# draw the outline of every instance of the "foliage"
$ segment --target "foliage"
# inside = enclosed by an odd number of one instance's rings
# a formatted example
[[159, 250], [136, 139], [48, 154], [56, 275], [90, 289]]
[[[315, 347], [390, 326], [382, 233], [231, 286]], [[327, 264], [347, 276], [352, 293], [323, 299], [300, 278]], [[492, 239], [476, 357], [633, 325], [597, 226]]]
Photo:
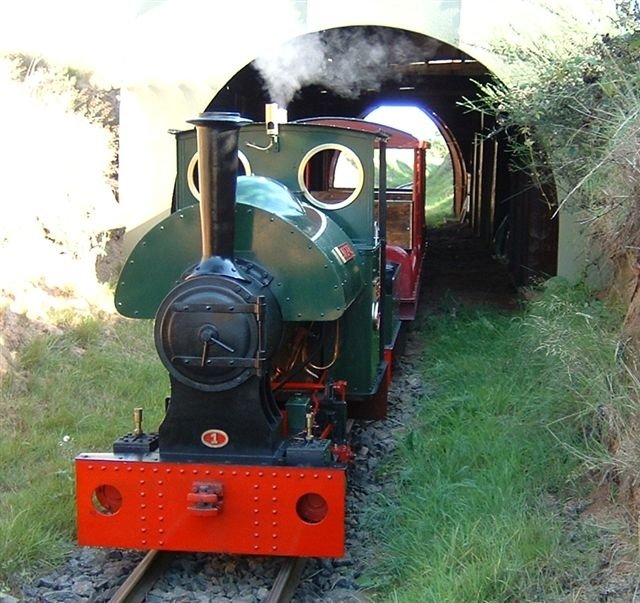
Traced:
[[422, 401], [419, 416], [400, 442], [399, 452], [385, 468], [386, 495], [370, 513], [369, 524], [380, 543], [380, 554], [367, 578], [378, 587], [381, 600], [450, 602], [501, 601], [560, 601], [574, 583], [587, 584], [596, 574], [594, 562], [606, 528], [582, 523], [565, 511], [571, 498], [580, 496], [585, 468], [592, 468], [606, 453], [602, 446], [603, 434], [609, 428], [606, 410], [623, 403], [626, 388], [620, 378], [623, 369], [616, 361], [616, 328], [621, 316], [584, 290], [554, 279], [523, 316], [462, 307], [454, 303], [427, 317], [419, 330], [429, 343], [423, 362], [423, 375], [432, 393]]
[[560, 205], [579, 213], [587, 223], [595, 226], [613, 256], [640, 247], [640, 214], [637, 210], [639, 186], [640, 132], [640, 28], [637, 4], [620, 2], [612, 33], [595, 38], [585, 35], [567, 21], [560, 39], [544, 37], [525, 45], [498, 44], [496, 50], [512, 68], [512, 76], [506, 83], [496, 82], [480, 86], [480, 98], [466, 103], [471, 107], [491, 115], [495, 120], [495, 129], [507, 135], [519, 169], [527, 170], [543, 188], [553, 176], [558, 189]]
[[88, 75], [20, 55], [0, 59], [0, 85], [3, 91], [3, 110], [0, 120], [8, 142], [0, 153], [4, 172], [2, 204], [4, 218], [0, 224], [0, 262], [3, 274], [0, 289], [0, 459], [0, 584], [36, 567], [57, 562], [73, 543], [73, 457], [84, 448], [93, 448], [99, 440], [106, 448], [115, 430], [124, 431], [129, 422], [112, 398], [139, 396], [141, 403], [160, 379], [150, 377], [135, 329], [123, 323], [112, 324], [105, 310], [112, 307], [112, 295], [96, 279], [96, 261], [103, 251], [106, 231], [119, 225], [114, 179], [117, 150], [117, 91], [94, 89]]
[[[387, 188], [397, 188], [413, 184], [413, 156], [412, 152], [405, 149], [391, 149], [387, 151], [387, 163], [386, 167], [387, 183]], [[376, 179], [378, 176], [378, 166], [376, 163]]]
[[81, 298], [89, 299], [102, 295], [95, 273], [96, 260], [103, 253], [108, 231], [121, 225], [113, 178], [116, 155], [115, 91], [98, 91], [89, 84], [89, 76], [20, 56], [0, 59], [0, 85], [3, 91], [3, 110], [0, 121], [8, 143], [0, 153], [4, 173], [2, 207], [4, 218], [0, 223], [0, 262], [3, 266], [3, 279], [0, 285], [0, 293], [12, 302], [14, 310], [37, 313], [37, 307], [47, 305], [41, 299], [48, 290], [69, 297], [76, 291]]
[[105, 129], [109, 135], [109, 145], [112, 155], [107, 174], [112, 189], [117, 195], [117, 170], [119, 113], [119, 92], [116, 88], [106, 89], [95, 86], [91, 81], [92, 73], [71, 67], [50, 64], [42, 58], [19, 54], [8, 55], [7, 59], [13, 67], [13, 78], [22, 83], [32, 96], [40, 99], [45, 103], [53, 97], [58, 97], [62, 103], [66, 104], [66, 110], [71, 113], [82, 116], [91, 124]]

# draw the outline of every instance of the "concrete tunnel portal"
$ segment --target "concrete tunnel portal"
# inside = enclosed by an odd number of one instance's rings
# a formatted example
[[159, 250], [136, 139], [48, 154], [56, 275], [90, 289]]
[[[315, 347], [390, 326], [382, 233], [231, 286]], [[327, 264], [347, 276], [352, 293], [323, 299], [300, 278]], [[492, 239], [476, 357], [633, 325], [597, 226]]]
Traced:
[[[495, 253], [497, 246], [515, 286], [557, 274], [558, 225], [549, 202], [551, 191], [540, 191], [526, 174], [511, 167], [513, 157], [509, 149], [505, 133], [496, 128], [490, 116], [471, 111], [460, 103], [477, 96], [479, 84], [495, 81], [495, 76], [482, 64], [458, 48], [426, 35], [390, 27], [348, 26], [306, 34], [278, 49], [269, 57], [258, 57], [239, 71], [221, 88], [208, 105], [207, 110], [236, 111], [253, 120], [263, 121], [265, 104], [274, 101], [287, 108], [289, 120], [319, 116], [363, 117], [381, 105], [415, 106], [423, 110], [436, 124], [449, 149], [453, 171], [453, 211], [457, 217], [462, 214], [473, 234]], [[276, 82], [278, 71], [284, 78]]]

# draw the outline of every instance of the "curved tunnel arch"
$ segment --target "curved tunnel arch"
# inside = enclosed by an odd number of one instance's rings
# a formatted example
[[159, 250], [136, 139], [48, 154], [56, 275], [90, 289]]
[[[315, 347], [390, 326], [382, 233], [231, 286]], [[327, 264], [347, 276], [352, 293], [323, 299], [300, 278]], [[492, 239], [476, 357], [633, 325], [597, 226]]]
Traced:
[[453, 173], [453, 211], [457, 218], [461, 216], [468, 187], [467, 180], [467, 171], [461, 149], [456, 138], [444, 121], [442, 121], [436, 113], [429, 112], [431, 118], [436, 125], [446, 144], [449, 151]]
[[[490, 70], [460, 49], [423, 34], [383, 26], [348, 26], [305, 34], [281, 47], [284, 57], [293, 47], [290, 63], [279, 59], [276, 63], [284, 78], [298, 83], [286, 102], [289, 119], [324, 116], [362, 117], [372, 106], [400, 104], [419, 106], [425, 110], [437, 125], [449, 148], [454, 174], [454, 212], [469, 223], [475, 235], [484, 240], [487, 246], [495, 246], [499, 228], [509, 227], [508, 245], [499, 251], [508, 264], [513, 280], [520, 285], [540, 275], [547, 276], [556, 274], [558, 230], [548, 203], [550, 191], [539, 192], [526, 175], [509, 169], [512, 159], [504, 134], [494, 128], [490, 118], [464, 108], [462, 102], [477, 95], [478, 84], [496, 80]], [[239, 111], [245, 116], [258, 121], [264, 120], [264, 105], [277, 99], [278, 92], [268, 92], [268, 87], [273, 85], [273, 73], [266, 72], [264, 57], [258, 57], [239, 71], [220, 89], [207, 106], [207, 110]], [[379, 64], [367, 63], [366, 42], [375, 45]], [[352, 68], [350, 73], [332, 73], [338, 66]], [[302, 77], [294, 71], [298, 65], [304, 67], [306, 76]], [[314, 60], [319, 73], [313, 73]], [[318, 63], [318, 52], [324, 53]]]

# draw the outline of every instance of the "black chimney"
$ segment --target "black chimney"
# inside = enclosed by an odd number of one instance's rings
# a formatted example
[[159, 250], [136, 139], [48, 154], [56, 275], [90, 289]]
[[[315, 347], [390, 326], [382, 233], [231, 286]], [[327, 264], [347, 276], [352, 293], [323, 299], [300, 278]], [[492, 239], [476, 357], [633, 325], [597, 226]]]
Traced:
[[227, 274], [231, 276], [237, 276], [232, 260], [234, 251], [235, 205], [237, 177], [239, 127], [251, 121], [241, 117], [238, 113], [222, 112], [207, 112], [188, 122], [196, 126], [198, 151], [201, 227], [202, 243], [202, 260], [193, 275], [207, 273]]

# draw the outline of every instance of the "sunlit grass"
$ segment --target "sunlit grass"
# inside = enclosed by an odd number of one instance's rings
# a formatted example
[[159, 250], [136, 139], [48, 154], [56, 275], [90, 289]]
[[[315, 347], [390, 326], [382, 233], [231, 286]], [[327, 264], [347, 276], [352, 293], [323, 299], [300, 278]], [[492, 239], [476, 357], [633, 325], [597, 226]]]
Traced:
[[[381, 601], [455, 602], [550, 601], [561, 595], [563, 585], [594, 571], [593, 555], [598, 543], [586, 526], [580, 544], [567, 542], [570, 530], [562, 510], [564, 499], [582, 495], [579, 477], [603, 453], [600, 441], [589, 436], [599, 405], [616, 402], [615, 391], [604, 398], [604, 388], [593, 386], [615, 372], [615, 314], [602, 304], [568, 287], [551, 290], [525, 314], [502, 314], [487, 310], [459, 310], [454, 317], [446, 312], [426, 317], [420, 329], [427, 343], [423, 361], [424, 377], [433, 393], [422, 401], [419, 416], [400, 442], [396, 457], [385, 468], [385, 480], [390, 484], [387, 495], [368, 517], [380, 543], [380, 554], [367, 581], [377, 585]], [[561, 363], [545, 347], [555, 326], [565, 327], [560, 345], [568, 349]]]
[[111, 319], [105, 321], [83, 318], [73, 325], [68, 322], [61, 333], [37, 337], [22, 350], [16, 360], [16, 372], [0, 384], [0, 406], [4, 411], [0, 420], [0, 464], [3, 468], [0, 478], [0, 581], [13, 579], [22, 572], [30, 572], [40, 566], [59, 562], [63, 554], [73, 547], [75, 527], [73, 459], [82, 451], [109, 451], [113, 440], [132, 429], [132, 410], [136, 405], [145, 408], [147, 428], [153, 431], [161, 419], [168, 382], [154, 350], [149, 322]]
[[427, 209], [426, 218], [427, 225], [430, 227], [436, 227], [444, 225], [450, 220], [455, 218], [452, 207], [453, 207], [453, 195], [451, 194], [442, 198], [441, 198], [436, 202], [429, 204]]
[[454, 218], [453, 209], [453, 173], [449, 157], [444, 157], [433, 163], [429, 163], [428, 168], [426, 190], [427, 205], [426, 216], [427, 225], [431, 227], [435, 227], [443, 225], [446, 221]]

